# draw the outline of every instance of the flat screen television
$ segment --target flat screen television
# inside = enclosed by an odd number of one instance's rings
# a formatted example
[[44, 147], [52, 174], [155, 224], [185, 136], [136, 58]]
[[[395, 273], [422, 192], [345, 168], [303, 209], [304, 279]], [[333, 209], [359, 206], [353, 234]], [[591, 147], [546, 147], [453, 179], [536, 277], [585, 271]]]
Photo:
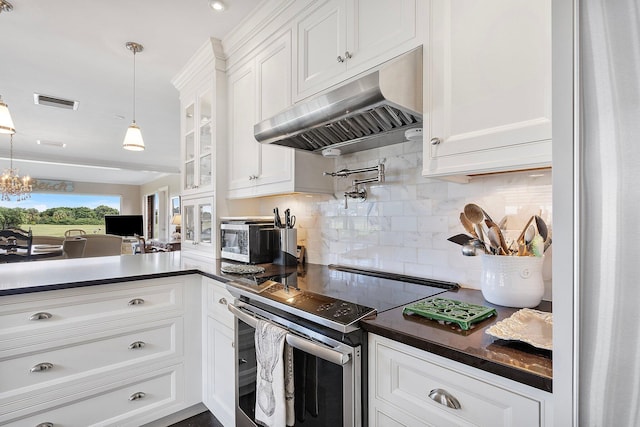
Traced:
[[132, 236], [136, 235], [141, 236], [144, 234], [143, 225], [143, 215], [105, 215], [105, 233], [120, 236]]

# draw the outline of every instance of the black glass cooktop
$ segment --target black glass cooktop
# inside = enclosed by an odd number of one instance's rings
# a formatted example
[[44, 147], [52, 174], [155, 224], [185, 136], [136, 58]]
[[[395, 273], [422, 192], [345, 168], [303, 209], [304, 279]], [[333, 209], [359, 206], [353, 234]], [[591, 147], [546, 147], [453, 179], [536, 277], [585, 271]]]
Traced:
[[338, 266], [325, 266], [309, 264], [303, 269], [296, 269], [268, 266], [265, 272], [256, 276], [235, 276], [228, 285], [238, 288], [240, 293], [249, 300], [254, 299], [268, 305], [270, 301], [280, 309], [297, 314], [304, 312], [306, 318], [315, 317], [342, 325], [349, 325], [371, 314], [397, 307], [453, 289], [457, 288], [457, 284], [367, 270], [362, 270]]

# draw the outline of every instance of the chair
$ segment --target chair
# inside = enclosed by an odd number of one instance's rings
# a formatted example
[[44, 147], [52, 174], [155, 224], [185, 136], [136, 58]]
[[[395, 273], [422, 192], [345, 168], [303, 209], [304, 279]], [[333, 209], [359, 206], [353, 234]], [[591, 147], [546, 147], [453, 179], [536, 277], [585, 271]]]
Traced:
[[82, 236], [86, 235], [86, 233], [84, 230], [80, 229], [69, 229], [67, 230], [66, 230], [64, 235], [66, 239], [66, 237], [70, 237], [75, 235]]
[[31, 230], [27, 231], [16, 228], [8, 228], [6, 229], [0, 230], [0, 263], [19, 262], [31, 260], [32, 238], [33, 238]]
[[72, 237], [64, 240], [63, 245], [63, 258], [80, 258], [84, 256], [87, 239], [82, 237]]
[[81, 236], [87, 240], [84, 253], [84, 257], [94, 257], [105, 256], [122, 255], [122, 245], [123, 241], [121, 236], [105, 234], [86, 234]]

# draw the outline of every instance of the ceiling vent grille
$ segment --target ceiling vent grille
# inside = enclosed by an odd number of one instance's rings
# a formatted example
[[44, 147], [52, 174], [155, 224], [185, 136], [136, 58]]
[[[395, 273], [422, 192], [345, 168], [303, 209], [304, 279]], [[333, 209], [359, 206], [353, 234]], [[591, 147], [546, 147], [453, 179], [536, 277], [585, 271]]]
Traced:
[[78, 101], [69, 100], [40, 94], [34, 93], [34, 103], [37, 105], [43, 105], [47, 106], [60, 108], [65, 109], [77, 110], [79, 103]]

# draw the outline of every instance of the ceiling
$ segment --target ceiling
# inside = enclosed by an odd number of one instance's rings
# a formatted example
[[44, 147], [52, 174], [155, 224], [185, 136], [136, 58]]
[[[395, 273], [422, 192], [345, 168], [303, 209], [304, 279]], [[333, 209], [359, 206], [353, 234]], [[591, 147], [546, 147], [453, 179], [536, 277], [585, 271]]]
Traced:
[[[34, 178], [141, 185], [170, 173], [180, 173], [179, 94], [170, 81], [184, 66], [197, 49], [211, 37], [221, 39], [255, 8], [262, 0], [225, 0], [227, 8], [223, 13], [213, 11], [206, 0], [113, 0], [109, 1], [87, 0], [10, 0], [14, 11], [0, 13], [0, 94], [10, 110], [17, 132], [14, 136], [14, 166]], [[124, 46], [130, 40], [144, 45], [144, 51], [135, 55], [136, 79], [136, 121], [142, 131], [146, 149], [140, 152], [125, 151], [121, 147], [126, 130], [133, 118], [133, 53]], [[76, 111], [34, 104], [34, 93], [77, 101], [80, 105]], [[0, 134], [0, 170], [9, 166], [9, 136]]]

